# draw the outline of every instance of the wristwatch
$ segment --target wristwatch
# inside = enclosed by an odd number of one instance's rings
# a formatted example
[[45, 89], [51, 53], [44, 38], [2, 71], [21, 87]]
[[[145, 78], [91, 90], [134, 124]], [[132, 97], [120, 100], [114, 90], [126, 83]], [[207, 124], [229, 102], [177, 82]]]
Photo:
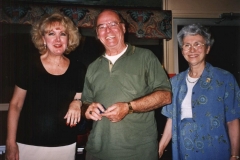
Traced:
[[130, 102], [126, 103], [128, 104], [128, 108], [129, 108], [128, 114], [130, 114], [134, 112], [134, 111]]

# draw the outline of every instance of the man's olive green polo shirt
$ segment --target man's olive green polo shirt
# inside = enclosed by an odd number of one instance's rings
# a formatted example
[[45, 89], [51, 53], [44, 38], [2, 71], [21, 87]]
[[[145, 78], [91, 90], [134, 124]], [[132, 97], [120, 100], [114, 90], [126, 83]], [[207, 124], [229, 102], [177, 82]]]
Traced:
[[[103, 56], [100, 57], [91, 63], [87, 71], [82, 98], [84, 101], [91, 102], [98, 102], [105, 106], [106, 108], [111, 105], [118, 102], [128, 102], [146, 95], [158, 90], [164, 90], [171, 91], [169, 80], [164, 70], [156, 56], [149, 50], [129, 45], [125, 53], [112, 65], [110, 61]], [[151, 112], [129, 114], [119, 122], [113, 123], [103, 116], [102, 120], [94, 122], [87, 144], [86, 149], [90, 154], [98, 158], [105, 160], [153, 160], [158, 158], [158, 154], [157, 129], [154, 115], [154, 111], [149, 111]]]

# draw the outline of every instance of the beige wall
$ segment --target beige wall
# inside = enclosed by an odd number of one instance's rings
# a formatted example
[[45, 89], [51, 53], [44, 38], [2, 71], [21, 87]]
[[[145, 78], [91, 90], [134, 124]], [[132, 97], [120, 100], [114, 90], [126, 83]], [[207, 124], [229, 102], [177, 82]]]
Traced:
[[[172, 12], [173, 18], [220, 18], [218, 17], [223, 13], [240, 13], [240, 0], [163, 0], [163, 9], [166, 10], [171, 10]], [[164, 40], [164, 66], [170, 75], [176, 73], [176, 69], [173, 69], [177, 66], [174, 66], [174, 45], [173, 40], [174, 42], [175, 37], [172, 37], [172, 40], [168, 41]]]

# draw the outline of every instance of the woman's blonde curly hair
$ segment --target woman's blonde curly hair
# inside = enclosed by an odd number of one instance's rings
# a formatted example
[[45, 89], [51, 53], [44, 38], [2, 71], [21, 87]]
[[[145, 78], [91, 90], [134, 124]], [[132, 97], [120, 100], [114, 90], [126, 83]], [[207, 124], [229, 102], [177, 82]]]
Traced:
[[68, 37], [68, 42], [67, 46], [68, 46], [64, 54], [68, 54], [76, 48], [79, 44], [79, 43], [81, 36], [78, 30], [78, 27], [74, 25], [73, 21], [68, 17], [60, 13], [52, 13], [54, 14], [44, 16], [44, 17], [40, 19], [37, 23], [33, 24], [31, 32], [32, 40], [36, 48], [39, 50], [40, 54], [45, 54], [46, 52], [46, 48], [42, 37], [51, 29], [51, 26], [57, 23], [62, 26], [66, 29], [65, 32], [67, 33]]

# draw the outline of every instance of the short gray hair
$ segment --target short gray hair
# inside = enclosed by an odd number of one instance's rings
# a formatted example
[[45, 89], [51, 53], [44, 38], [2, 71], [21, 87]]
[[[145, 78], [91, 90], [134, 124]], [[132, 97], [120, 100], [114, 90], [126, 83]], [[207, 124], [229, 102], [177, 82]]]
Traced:
[[178, 45], [179, 43], [180, 48], [182, 48], [183, 42], [184, 37], [188, 36], [191, 35], [189, 36], [199, 35], [203, 37], [205, 41], [207, 47], [208, 46], [212, 46], [214, 42], [214, 39], [213, 39], [211, 34], [208, 28], [203, 26], [200, 24], [193, 24], [185, 26], [179, 31], [179, 33], [177, 35]]

